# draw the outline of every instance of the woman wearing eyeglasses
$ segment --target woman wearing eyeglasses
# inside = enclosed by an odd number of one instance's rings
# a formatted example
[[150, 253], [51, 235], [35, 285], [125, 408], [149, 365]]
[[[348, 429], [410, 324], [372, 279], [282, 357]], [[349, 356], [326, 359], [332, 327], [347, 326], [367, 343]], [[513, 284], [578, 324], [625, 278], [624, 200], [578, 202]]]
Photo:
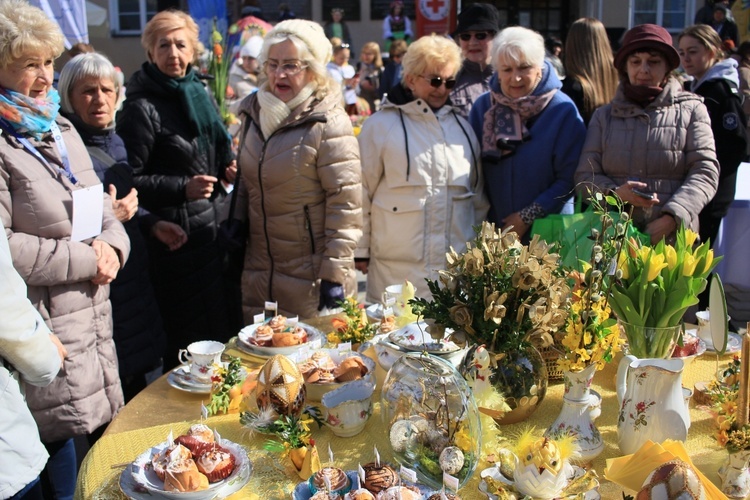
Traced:
[[559, 212], [573, 189], [573, 178], [586, 132], [585, 127], [574, 103], [560, 89], [562, 85], [554, 69], [545, 59], [544, 41], [540, 33], [521, 27], [510, 27], [501, 31], [493, 41], [492, 60], [496, 72], [490, 83], [490, 91], [479, 98], [471, 110], [470, 121], [482, 143], [481, 152], [486, 185], [490, 203], [489, 220], [505, 229], [512, 226], [514, 231], [525, 240], [535, 218]]
[[267, 80], [258, 91], [244, 100], [239, 114], [244, 123], [238, 160], [241, 174], [239, 206], [244, 207], [250, 230], [242, 277], [242, 300], [246, 323], [252, 323], [253, 315], [263, 310], [265, 301], [277, 301], [282, 314], [304, 318], [316, 316], [324, 308], [336, 308], [340, 300], [355, 293], [354, 250], [361, 233], [362, 219], [359, 150], [349, 118], [341, 106], [341, 87], [332, 80], [326, 68], [333, 49], [319, 24], [306, 20], [288, 20], [278, 24], [266, 35], [260, 57]]
[[458, 252], [474, 237], [473, 227], [483, 220], [487, 210], [487, 203], [483, 191], [478, 142], [468, 123], [447, 102], [461, 63], [460, 49], [448, 38], [433, 35], [423, 37], [412, 44], [404, 57], [402, 82], [388, 94], [381, 110], [365, 121], [359, 139], [362, 162], [364, 229], [357, 251], [357, 268], [367, 274], [367, 301], [379, 302], [386, 286], [402, 282], [407, 279], [416, 285], [421, 296], [430, 296], [424, 284], [424, 278], [438, 279], [437, 270], [445, 267], [445, 254], [452, 245]]
[[462, 66], [457, 76], [457, 84], [450, 94], [451, 102], [461, 116], [468, 119], [469, 113], [474, 102], [483, 94], [489, 90], [489, 84], [493, 71], [491, 63], [490, 50], [492, 40], [499, 29], [499, 14], [494, 5], [486, 3], [474, 3], [462, 10], [458, 17], [458, 26], [453, 35], [461, 49], [463, 60]]

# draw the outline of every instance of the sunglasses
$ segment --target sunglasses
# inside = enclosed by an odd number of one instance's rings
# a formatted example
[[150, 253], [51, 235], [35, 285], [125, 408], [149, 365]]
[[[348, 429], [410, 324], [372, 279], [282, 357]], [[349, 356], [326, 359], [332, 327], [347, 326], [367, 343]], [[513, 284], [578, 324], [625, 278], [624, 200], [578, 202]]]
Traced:
[[342, 43], [333, 48], [335, 52], [336, 51], [344, 49], [349, 49], [350, 47], [350, 45], [346, 43]]
[[451, 90], [456, 86], [457, 80], [454, 78], [445, 79], [445, 80], [441, 77], [437, 76], [433, 77], [428, 77], [420, 75], [423, 78], [428, 81], [431, 86], [435, 88], [440, 88], [444, 84], [447, 90]]
[[476, 40], [481, 41], [486, 40], [490, 36], [490, 32], [478, 32], [472, 33], [466, 32], [458, 35], [459, 39], [463, 41], [470, 41], [473, 36]]

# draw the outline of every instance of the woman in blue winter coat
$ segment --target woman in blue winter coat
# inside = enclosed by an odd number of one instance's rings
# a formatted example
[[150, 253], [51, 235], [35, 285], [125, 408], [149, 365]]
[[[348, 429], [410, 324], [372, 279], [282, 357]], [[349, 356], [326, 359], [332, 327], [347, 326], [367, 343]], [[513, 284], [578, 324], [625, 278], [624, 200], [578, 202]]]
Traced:
[[511, 227], [521, 238], [527, 234], [534, 220], [552, 213], [559, 213], [566, 199], [571, 196], [573, 189], [573, 177], [586, 133], [584, 123], [571, 99], [560, 91], [562, 85], [553, 68], [544, 58], [545, 54], [544, 40], [540, 34], [522, 27], [510, 27], [501, 31], [493, 41], [492, 62], [497, 71], [490, 81], [490, 91], [479, 97], [470, 112], [470, 122], [481, 142], [483, 171], [490, 204], [489, 220], [504, 228]]

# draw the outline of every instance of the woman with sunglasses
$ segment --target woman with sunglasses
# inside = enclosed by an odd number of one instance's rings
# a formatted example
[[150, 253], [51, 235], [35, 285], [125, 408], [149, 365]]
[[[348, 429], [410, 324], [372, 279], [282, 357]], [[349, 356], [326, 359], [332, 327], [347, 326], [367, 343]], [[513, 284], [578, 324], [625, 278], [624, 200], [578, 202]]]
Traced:
[[281, 314], [306, 318], [317, 316], [322, 308], [335, 309], [340, 300], [355, 293], [354, 250], [361, 233], [362, 218], [359, 150], [349, 118], [341, 107], [341, 86], [333, 80], [325, 67], [332, 54], [332, 47], [319, 24], [305, 20], [288, 20], [278, 24], [266, 35], [260, 57], [267, 80], [241, 104], [240, 114], [243, 124], [238, 161], [241, 174], [238, 203], [239, 213], [244, 213], [250, 228], [242, 280], [242, 301], [246, 324], [253, 323], [253, 315], [263, 311], [265, 301], [277, 301]]
[[573, 189], [573, 178], [586, 132], [585, 127], [575, 105], [560, 89], [562, 85], [554, 69], [545, 59], [544, 41], [540, 33], [521, 27], [510, 27], [501, 31], [493, 41], [492, 60], [496, 72], [490, 83], [490, 91], [479, 98], [471, 110], [470, 121], [476, 134], [482, 138], [481, 152], [484, 174], [490, 202], [489, 220], [504, 228], [510, 227], [525, 240], [535, 219], [560, 211]]
[[474, 237], [473, 227], [483, 220], [487, 210], [479, 164], [479, 144], [468, 123], [447, 103], [461, 60], [460, 50], [450, 39], [435, 35], [422, 37], [412, 44], [404, 57], [402, 83], [389, 93], [381, 109], [366, 121], [359, 136], [362, 163], [364, 230], [357, 251], [357, 268], [367, 275], [367, 301], [379, 303], [386, 286], [408, 280], [417, 285], [421, 296], [430, 296], [423, 284], [425, 278], [438, 279], [437, 271], [445, 266], [445, 253], [453, 246], [458, 252]]
[[499, 29], [499, 14], [494, 5], [485, 3], [474, 3], [462, 10], [458, 17], [458, 26], [453, 35], [461, 49], [463, 60], [462, 66], [457, 76], [457, 85], [452, 91], [450, 97], [453, 105], [461, 116], [468, 119], [469, 113], [474, 102], [480, 96], [489, 90], [489, 82], [494, 70], [491, 64], [490, 49], [492, 40]]

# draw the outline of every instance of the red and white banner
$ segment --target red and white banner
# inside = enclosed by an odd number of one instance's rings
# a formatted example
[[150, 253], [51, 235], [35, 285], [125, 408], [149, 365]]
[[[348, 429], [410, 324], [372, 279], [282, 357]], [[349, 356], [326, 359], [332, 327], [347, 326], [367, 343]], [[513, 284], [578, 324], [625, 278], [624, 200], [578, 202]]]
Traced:
[[456, 4], [455, 0], [416, 0], [416, 38], [433, 33], [440, 34], [448, 34], [452, 32], [456, 24]]

